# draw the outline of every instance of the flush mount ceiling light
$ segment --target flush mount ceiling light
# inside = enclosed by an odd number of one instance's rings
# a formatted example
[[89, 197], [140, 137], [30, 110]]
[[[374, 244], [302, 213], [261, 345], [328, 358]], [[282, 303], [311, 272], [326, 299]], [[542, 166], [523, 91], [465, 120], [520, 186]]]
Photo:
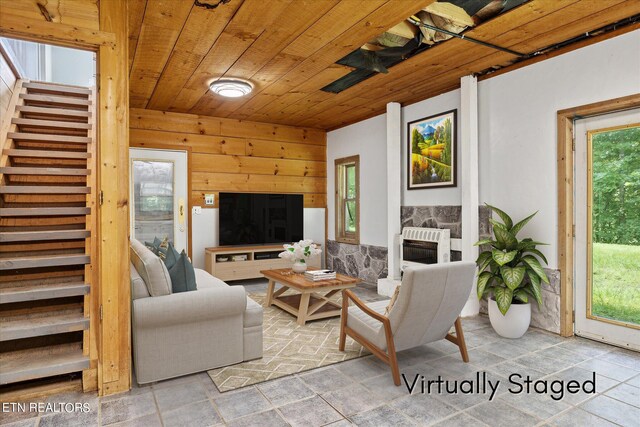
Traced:
[[221, 96], [235, 98], [244, 96], [248, 94], [252, 91], [253, 87], [249, 82], [244, 81], [240, 80], [228, 79], [222, 79], [214, 82], [210, 84], [210, 89], [215, 93]]

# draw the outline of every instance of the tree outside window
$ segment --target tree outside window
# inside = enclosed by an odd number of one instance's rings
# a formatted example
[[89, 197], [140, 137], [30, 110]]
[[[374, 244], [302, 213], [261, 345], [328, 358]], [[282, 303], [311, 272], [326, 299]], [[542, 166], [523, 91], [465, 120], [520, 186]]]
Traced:
[[354, 244], [359, 244], [359, 156], [352, 156], [335, 160], [336, 180], [336, 240], [340, 242]]

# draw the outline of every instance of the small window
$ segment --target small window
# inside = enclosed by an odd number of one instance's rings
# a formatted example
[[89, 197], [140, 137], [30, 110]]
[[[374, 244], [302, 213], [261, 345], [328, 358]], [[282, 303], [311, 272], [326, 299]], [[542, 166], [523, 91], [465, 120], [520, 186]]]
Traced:
[[359, 214], [360, 210], [359, 203], [359, 156], [353, 156], [335, 160], [336, 186], [336, 240], [340, 242], [354, 244], [359, 244]]

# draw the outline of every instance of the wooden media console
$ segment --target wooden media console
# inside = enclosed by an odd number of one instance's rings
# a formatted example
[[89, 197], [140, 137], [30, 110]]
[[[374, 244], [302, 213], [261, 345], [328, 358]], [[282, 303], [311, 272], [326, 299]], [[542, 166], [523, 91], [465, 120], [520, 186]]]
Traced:
[[[292, 266], [292, 262], [278, 257], [277, 255], [284, 250], [282, 244], [274, 244], [272, 245], [236, 246], [211, 247], [205, 249], [205, 270], [215, 277], [224, 281], [260, 278], [264, 277], [259, 271], [266, 270], [287, 268]], [[311, 267], [321, 268], [321, 255], [317, 255], [308, 259], [308, 265]], [[238, 260], [234, 261], [234, 257], [246, 256], [246, 260]]]

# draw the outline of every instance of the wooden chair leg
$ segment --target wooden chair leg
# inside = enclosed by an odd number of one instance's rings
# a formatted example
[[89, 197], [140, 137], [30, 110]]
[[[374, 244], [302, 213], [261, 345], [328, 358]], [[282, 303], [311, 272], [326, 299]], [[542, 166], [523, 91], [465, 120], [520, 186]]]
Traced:
[[346, 341], [346, 333], [345, 329], [347, 320], [348, 310], [348, 300], [343, 290], [342, 295], [342, 308], [340, 328], [339, 350], [344, 352]]
[[384, 324], [385, 333], [387, 344], [388, 362], [392, 372], [393, 381], [396, 386], [401, 386], [400, 377], [398, 364], [394, 340], [389, 321], [388, 320]]
[[465, 363], [469, 363], [469, 358], [465, 341], [460, 317], [458, 317], [454, 323], [456, 334], [457, 342], [462, 358]]

